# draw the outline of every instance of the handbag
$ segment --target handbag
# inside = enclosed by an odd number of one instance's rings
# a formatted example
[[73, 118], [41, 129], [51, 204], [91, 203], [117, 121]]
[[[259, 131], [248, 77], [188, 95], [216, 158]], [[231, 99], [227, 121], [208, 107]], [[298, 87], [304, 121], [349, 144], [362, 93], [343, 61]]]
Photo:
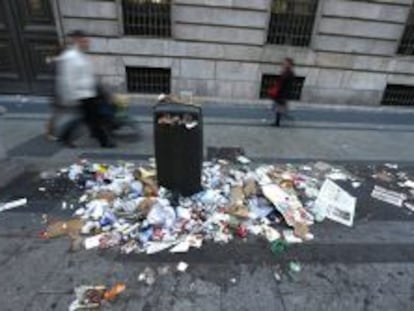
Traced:
[[267, 94], [269, 97], [274, 99], [277, 98], [280, 90], [279, 85], [277, 82], [275, 82], [268, 88], [267, 93]]

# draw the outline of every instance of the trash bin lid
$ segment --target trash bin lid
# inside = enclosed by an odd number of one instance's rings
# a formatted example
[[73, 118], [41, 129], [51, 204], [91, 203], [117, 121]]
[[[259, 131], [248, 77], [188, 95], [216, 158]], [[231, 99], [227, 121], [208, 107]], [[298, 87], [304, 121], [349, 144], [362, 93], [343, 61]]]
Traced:
[[201, 107], [190, 105], [171, 102], [167, 102], [169, 103], [163, 103], [159, 104], [154, 107], [154, 112], [158, 114], [159, 113], [161, 113], [166, 114], [164, 113], [173, 114], [185, 114], [200, 115], [201, 113]]

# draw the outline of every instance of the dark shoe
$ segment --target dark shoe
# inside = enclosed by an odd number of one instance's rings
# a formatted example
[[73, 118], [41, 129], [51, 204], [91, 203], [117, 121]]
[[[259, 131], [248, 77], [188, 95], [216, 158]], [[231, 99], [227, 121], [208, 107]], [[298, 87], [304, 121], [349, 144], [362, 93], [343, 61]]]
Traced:
[[280, 112], [277, 112], [275, 118], [274, 125], [277, 127], [281, 126], [280, 125], [280, 123], [282, 115]]
[[58, 139], [59, 138], [55, 136], [55, 135], [47, 133], [48, 134], [45, 134], [47, 140], [50, 141], [57, 141]]
[[73, 149], [77, 148], [77, 145], [73, 142], [64, 141], [63, 143], [65, 147]]

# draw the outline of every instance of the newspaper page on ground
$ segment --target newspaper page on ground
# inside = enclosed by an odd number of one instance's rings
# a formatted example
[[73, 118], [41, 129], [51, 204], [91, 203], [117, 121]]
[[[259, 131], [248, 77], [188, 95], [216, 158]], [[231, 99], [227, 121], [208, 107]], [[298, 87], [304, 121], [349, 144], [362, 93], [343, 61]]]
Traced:
[[315, 203], [315, 209], [322, 209], [326, 217], [336, 222], [343, 224], [347, 226], [352, 226], [354, 218], [355, 212], [356, 198], [352, 196], [344, 190], [331, 180], [327, 179], [324, 183], [319, 194]]

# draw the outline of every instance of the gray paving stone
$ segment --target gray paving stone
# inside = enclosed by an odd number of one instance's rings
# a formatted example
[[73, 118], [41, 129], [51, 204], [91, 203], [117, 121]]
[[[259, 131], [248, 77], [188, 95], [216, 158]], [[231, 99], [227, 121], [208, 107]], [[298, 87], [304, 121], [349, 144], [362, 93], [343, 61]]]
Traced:
[[230, 286], [222, 292], [222, 310], [283, 310], [283, 306], [279, 291], [271, 269], [262, 267], [256, 267], [248, 269], [244, 265], [242, 268], [240, 279], [236, 280], [236, 284]]
[[70, 304], [74, 298], [74, 295], [48, 294], [37, 294], [34, 298], [28, 305], [25, 309], [25, 311], [43, 311], [47, 310], [54, 311], [67, 311]]
[[24, 244], [24, 240], [20, 238], [1, 237], [0, 240], [0, 265], [2, 265], [6, 264], [9, 260], [13, 260], [14, 257], [19, 250]]
[[31, 240], [25, 240], [25, 244], [19, 250], [10, 260], [0, 267], [0, 273], [1, 277], [4, 282], [0, 282], [0, 305], [4, 306], [5, 310], [24, 310], [25, 306], [32, 300], [36, 293], [49, 276], [59, 265], [66, 251], [65, 247], [56, 241], [48, 241], [50, 242]]

